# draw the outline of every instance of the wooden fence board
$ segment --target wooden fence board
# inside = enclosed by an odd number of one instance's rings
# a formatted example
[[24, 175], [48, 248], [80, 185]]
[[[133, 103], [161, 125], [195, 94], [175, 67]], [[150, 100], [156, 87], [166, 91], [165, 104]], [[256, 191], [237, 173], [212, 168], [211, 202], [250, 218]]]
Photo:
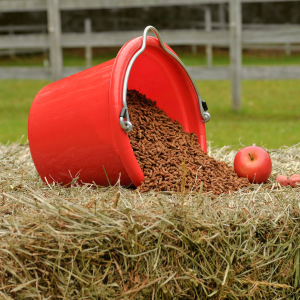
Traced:
[[244, 67], [242, 70], [242, 78], [245, 79], [258, 80], [262, 80], [293, 79], [299, 79], [299, 85], [300, 83], [300, 66], [261, 66], [257, 67]]
[[[164, 42], [170, 45], [204, 45], [208, 44], [219, 45], [228, 45], [229, 31], [220, 31], [208, 32], [196, 30], [159, 30], [160, 33]], [[142, 36], [143, 30], [137, 31], [111, 32], [91, 33], [90, 45], [94, 47], [107, 46], [120, 46], [124, 44], [128, 41], [132, 39], [137, 37]], [[88, 41], [86, 35], [82, 33], [83, 34], [63, 34], [62, 43], [64, 47], [84, 47]], [[154, 36], [152, 33], [148, 35]]]
[[211, 67], [213, 68], [202, 67], [188, 66], [187, 68], [189, 72], [194, 80], [229, 80], [230, 78], [230, 68], [228, 67]]
[[[1, 67], [0, 70], [0, 79], [28, 79], [47, 80], [51, 80], [52, 78], [52, 71], [50, 68], [36, 67]], [[67, 77], [84, 70], [86, 68], [82, 67], [65, 67], [63, 70], [63, 77]]]
[[[142, 36], [143, 30], [138, 31], [108, 32], [92, 33], [88, 35], [84, 33], [68, 33], [62, 34], [61, 43], [63, 47], [68, 48], [84, 47], [88, 44], [93, 47], [100, 47], [121, 46], [131, 39]], [[196, 30], [161, 30], [160, 32], [164, 42], [171, 45], [193, 45], [191, 44], [202, 45], [210, 44], [217, 45], [228, 45], [228, 39], [229, 35], [228, 31], [222, 31], [208, 32]], [[17, 49], [22, 48], [44, 48], [49, 46], [48, 35], [46, 34], [26, 34], [18, 35], [10, 36], [6, 35], [0, 36], [0, 49], [9, 49], [13, 48]]]
[[278, 43], [284, 43], [288, 42], [295, 43], [299, 43], [300, 41], [300, 25], [299, 27], [278, 29], [273, 31], [274, 30], [244, 30], [243, 32], [242, 39], [243, 43], [255, 44]]
[[3, 12], [8, 12], [27, 11], [46, 11], [47, 7], [47, 0], [0, 0], [0, 11]]
[[[228, 3], [229, 0], [165, 0], [99, 0], [61, 0], [60, 7], [63, 10], [88, 9], [112, 8], [143, 7], [155, 6], [196, 5], [200, 4], [223, 3]], [[0, 0], [0, 11], [3, 12], [26, 11], [42, 11], [47, 9], [47, 0]], [[244, 3], [267, 2], [281, 2], [284, 0], [240, 0]], [[284, 1], [296, 2], [300, 0], [286, 0]]]
[[[121, 0], [61, 0], [60, 7], [63, 10], [86, 9], [116, 8], [138, 7], [151, 6], [163, 6], [186, 5], [204, 4], [211, 3], [225, 3], [229, 0], [185, 0], [184, 2], [181, 0]], [[21, 11], [29, 11], [46, 10], [47, 6], [46, 0], [0, 0], [0, 11], [4, 12]]]
[[12, 36], [6, 35], [0, 35], [0, 48], [3, 49], [12, 49], [10, 48], [18, 49], [39, 48], [48, 48], [49, 46], [49, 41], [48, 34], [23, 34], [21, 35], [16, 35]]
[[[276, 80], [295, 79], [299, 79], [300, 83], [300, 66], [258, 66], [260, 67], [254, 66], [256, 67], [243, 67], [241, 70], [241, 78], [244, 80]], [[187, 67], [194, 80], [231, 80], [230, 67], [215, 67], [211, 68], [197, 67]]]
[[185, 1], [179, 0], [122, 0], [124, 1], [116, 0], [83, 0], [85, 1], [79, 0], [62, 0], [61, 5], [61, 10], [85, 9], [92, 9], [109, 8], [144, 7], [149, 7], [170, 6], [174, 6], [206, 4], [211, 3], [225, 3], [229, 0], [183, 0]]
[[[284, 45], [273, 45], [267, 44], [269, 45], [255, 44], [243, 44], [243, 49], [247, 49], [262, 50], [279, 50], [284, 51], [286, 46]], [[300, 51], [300, 46], [296, 45], [290, 45], [290, 50], [293, 51]]]
[[[270, 80], [299, 79], [300, 82], [300, 67], [296, 66], [271, 66], [273, 67], [267, 66], [263, 67], [242, 67], [242, 79], [247, 80]], [[47, 68], [29, 67], [0, 67], [0, 79], [52, 79], [51, 69]], [[202, 67], [193, 67], [191, 66], [187, 68], [194, 80], [230, 80], [230, 67], [214, 67], [210, 68]], [[85, 69], [84, 67], [65, 67], [63, 70], [63, 78], [72, 75]]]
[[[100, 47], [121, 46], [132, 39], [142, 35], [142, 30], [137, 31], [111, 32], [103, 32], [87, 34], [83, 33], [68, 33], [62, 34], [61, 43], [63, 47], [68, 48], [84, 47], [88, 44], [92, 47]], [[210, 44], [216, 46], [229, 46], [229, 31], [214, 31], [208, 32], [192, 29], [190, 30], [160, 30], [163, 41], [170, 45], [205, 45]], [[300, 43], [300, 26], [297, 28], [272, 31], [266, 30], [244, 30], [242, 36], [242, 44], [273, 44], [296, 43]], [[6, 49], [45, 48], [49, 47], [48, 34], [23, 34], [21, 35], [12, 35], [14, 36], [4, 35], [0, 36], [0, 49]]]
[[42, 80], [45, 79], [49, 79], [49, 81], [52, 77], [51, 71], [49, 68], [33, 67], [0, 67], [0, 79], [38, 79]]

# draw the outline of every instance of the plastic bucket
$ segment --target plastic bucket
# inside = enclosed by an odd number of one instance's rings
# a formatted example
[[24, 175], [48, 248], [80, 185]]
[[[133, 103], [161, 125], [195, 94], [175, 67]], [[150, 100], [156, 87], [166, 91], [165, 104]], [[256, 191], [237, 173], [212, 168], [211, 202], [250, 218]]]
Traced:
[[[128, 135], [120, 125], [120, 119], [126, 120], [124, 115], [120, 118], [120, 113], [124, 107], [124, 100], [121, 95], [125, 89], [124, 82], [127, 76], [128, 89], [135, 89], [157, 102], [158, 107], [164, 110], [168, 116], [179, 121], [187, 132], [195, 132], [198, 136], [201, 148], [206, 152], [206, 133], [202, 115], [199, 108], [199, 96], [191, 79], [180, 63], [174, 58], [175, 54], [167, 45], [162, 43], [157, 31], [150, 27], [156, 33], [159, 38], [147, 37], [146, 29], [143, 37], [138, 37], [126, 43], [119, 52], [116, 58], [48, 85], [39, 92], [33, 101], [29, 115], [28, 126], [28, 135], [31, 154], [36, 168], [43, 181], [54, 182], [65, 184], [70, 183], [74, 177], [79, 176], [79, 182], [94, 183], [101, 185], [115, 184], [119, 178], [122, 185], [127, 186], [132, 183], [137, 187], [143, 181], [144, 175], [136, 159], [130, 143]], [[137, 58], [137, 52], [146, 44], [144, 51]]]

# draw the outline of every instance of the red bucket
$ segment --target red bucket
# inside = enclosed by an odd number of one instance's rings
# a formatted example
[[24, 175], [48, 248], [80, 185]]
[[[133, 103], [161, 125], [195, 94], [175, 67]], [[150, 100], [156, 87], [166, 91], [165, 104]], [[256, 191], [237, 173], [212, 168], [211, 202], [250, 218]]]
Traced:
[[[108, 185], [108, 178], [111, 184], [115, 184], [120, 177], [121, 185], [127, 186], [132, 183], [137, 187], [143, 181], [144, 175], [136, 159], [127, 134], [131, 127], [126, 101], [126, 89], [135, 89], [157, 102], [157, 106], [165, 111], [168, 116], [179, 121], [187, 132], [195, 132], [198, 136], [201, 148], [206, 152], [206, 135], [204, 122], [208, 121], [210, 117], [208, 113], [204, 111], [198, 90], [184, 66], [177, 56], [167, 45], [163, 43], [156, 29], [148, 25], [144, 32], [144, 36], [136, 38], [126, 43], [119, 52], [116, 58], [48, 85], [39, 92], [32, 103], [28, 124], [28, 135], [31, 154], [37, 170], [43, 181], [66, 184], [71, 182], [73, 178], [79, 176], [79, 182], [94, 183], [101, 185]], [[157, 38], [147, 37], [147, 32], [150, 29], [156, 33]]]

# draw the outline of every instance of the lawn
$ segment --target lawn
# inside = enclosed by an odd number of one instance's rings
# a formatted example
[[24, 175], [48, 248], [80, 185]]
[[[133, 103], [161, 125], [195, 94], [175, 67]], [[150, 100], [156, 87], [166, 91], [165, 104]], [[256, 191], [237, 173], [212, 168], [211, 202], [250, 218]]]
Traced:
[[[289, 146], [296, 144], [300, 142], [300, 112], [299, 108], [300, 98], [300, 80], [283, 80], [279, 81], [243, 81], [243, 107], [241, 111], [237, 112], [232, 111], [230, 102], [231, 88], [229, 81], [197, 81], [202, 98], [206, 100], [212, 117], [206, 126], [208, 141], [213, 141], [213, 146], [221, 147], [225, 145], [232, 145], [236, 147], [240, 147], [240, 143], [244, 145], [248, 145], [253, 143], [270, 148], [276, 149], [284, 145]], [[37, 92], [50, 81], [32, 80], [0, 80], [0, 93], [1, 97], [0, 106], [0, 142], [5, 144], [8, 140], [16, 141], [24, 135], [23, 142], [27, 141], [27, 120], [30, 106]]]
[[26, 143], [27, 137], [27, 122], [29, 110], [32, 102], [35, 96], [40, 89], [44, 86], [49, 83], [49, 81], [35, 80], [0, 80], [0, 142], [5, 143], [9, 140], [14, 142], [21, 138], [23, 134], [25, 137], [21, 140]]
[[199, 90], [202, 96], [207, 102], [212, 117], [211, 121], [207, 123], [207, 140], [214, 141], [214, 145], [221, 147], [225, 145], [239, 145], [239, 140], [244, 145], [248, 145], [253, 143], [267, 147], [276, 149], [283, 145], [290, 146], [300, 142], [300, 111], [299, 107], [300, 99], [300, 80], [287, 80], [273, 81], [244, 81], [242, 86], [243, 92], [243, 106], [241, 111], [235, 112], [231, 110], [231, 106], [230, 81], [203, 81], [198, 83]]

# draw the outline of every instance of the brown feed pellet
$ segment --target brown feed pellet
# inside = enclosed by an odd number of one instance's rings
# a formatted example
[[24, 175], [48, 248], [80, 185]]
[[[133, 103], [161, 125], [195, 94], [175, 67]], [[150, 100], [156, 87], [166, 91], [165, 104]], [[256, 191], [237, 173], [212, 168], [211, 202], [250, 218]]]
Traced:
[[147, 98], [136, 90], [128, 90], [127, 96], [127, 100], [131, 121], [133, 124], [133, 130], [129, 133], [129, 137], [134, 153], [141, 168], [145, 175], [143, 182], [137, 189], [141, 192], [146, 192], [154, 189], [157, 191], [170, 191], [181, 192], [183, 188], [187, 191], [192, 189], [196, 191], [200, 189], [201, 181], [203, 181], [203, 192], [212, 192], [217, 195], [231, 191], [236, 191], [251, 184], [247, 179], [238, 177], [233, 168], [224, 162], [215, 160], [202, 151], [198, 142], [198, 136], [194, 133], [186, 133], [179, 122], [168, 117], [165, 112], [157, 107], [155, 102]]

